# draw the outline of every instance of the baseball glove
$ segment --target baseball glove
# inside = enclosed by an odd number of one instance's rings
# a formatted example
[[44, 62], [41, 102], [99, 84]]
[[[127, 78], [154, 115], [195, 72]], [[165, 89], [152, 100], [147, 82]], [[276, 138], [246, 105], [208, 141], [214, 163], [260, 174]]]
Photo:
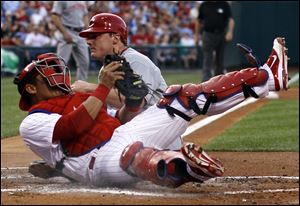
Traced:
[[106, 65], [113, 61], [120, 61], [123, 65], [117, 70], [124, 71], [125, 75], [123, 80], [118, 80], [115, 82], [115, 86], [118, 90], [125, 98], [125, 105], [129, 107], [139, 107], [141, 104], [145, 96], [149, 93], [149, 89], [145, 82], [142, 79], [140, 75], [134, 73], [129, 64], [124, 57], [117, 55], [113, 54], [115, 55], [106, 55], [104, 62], [104, 65]]

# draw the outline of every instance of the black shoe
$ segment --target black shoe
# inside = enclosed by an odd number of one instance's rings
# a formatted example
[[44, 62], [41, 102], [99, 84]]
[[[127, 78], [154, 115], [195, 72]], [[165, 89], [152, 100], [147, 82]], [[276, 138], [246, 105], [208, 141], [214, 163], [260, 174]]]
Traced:
[[60, 172], [56, 170], [56, 169], [49, 166], [48, 166], [44, 160], [38, 160], [33, 162], [32, 162], [29, 167], [29, 173], [30, 173], [35, 176], [38, 177], [46, 179], [53, 177], [61, 176], [65, 176]]

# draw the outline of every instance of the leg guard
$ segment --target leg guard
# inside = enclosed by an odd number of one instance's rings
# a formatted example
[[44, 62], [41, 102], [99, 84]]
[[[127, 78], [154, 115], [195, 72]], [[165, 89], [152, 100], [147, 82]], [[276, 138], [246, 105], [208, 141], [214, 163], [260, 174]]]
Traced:
[[120, 159], [120, 167], [129, 174], [147, 180], [151, 181], [156, 184], [173, 188], [181, 185], [187, 182], [202, 182], [211, 178], [223, 175], [224, 169], [221, 163], [217, 160], [208, 156], [202, 149], [201, 147], [196, 146], [192, 143], [187, 143], [182, 146], [181, 151], [159, 150], [143, 146], [142, 142], [135, 142], [124, 149]]
[[167, 150], [157, 150], [152, 148], [144, 147], [141, 142], [135, 142], [125, 148], [121, 156], [120, 161], [120, 167], [129, 174], [133, 176], [136, 176], [144, 180], [152, 181], [154, 183], [160, 185], [174, 188], [192, 180], [202, 182], [201, 180], [194, 179], [187, 173], [186, 166], [186, 162], [182, 154], [179, 152]]
[[[208, 81], [195, 85], [196, 84], [173, 85], [169, 86], [163, 95], [164, 97], [158, 102], [157, 106], [160, 108], [165, 108], [172, 117], [175, 113], [190, 122], [191, 118], [179, 111], [175, 109], [170, 106], [174, 99], [176, 98], [183, 107], [187, 109], [193, 109], [195, 113], [199, 114], [206, 114], [207, 111], [211, 103], [215, 103], [223, 100], [243, 91], [245, 98], [251, 97], [258, 98], [258, 96], [251, 87], [258, 86], [262, 85], [266, 83], [268, 79], [268, 75], [267, 71], [263, 70], [259, 70], [256, 68], [248, 68], [240, 71], [236, 71], [228, 73], [224, 75], [219, 75], [212, 78]], [[199, 108], [196, 102], [197, 97], [201, 94], [205, 95], [207, 101], [202, 109]]]

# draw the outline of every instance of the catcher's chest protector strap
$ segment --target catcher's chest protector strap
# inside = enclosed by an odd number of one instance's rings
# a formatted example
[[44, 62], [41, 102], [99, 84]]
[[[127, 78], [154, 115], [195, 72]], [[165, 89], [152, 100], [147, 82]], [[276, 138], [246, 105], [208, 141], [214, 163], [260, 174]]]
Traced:
[[[163, 95], [164, 97], [158, 102], [157, 106], [160, 108], [165, 108], [172, 117], [175, 113], [190, 122], [191, 118], [179, 111], [175, 109], [170, 106], [174, 99], [176, 98], [183, 107], [187, 109], [192, 109], [195, 113], [199, 114], [206, 114], [208, 110], [211, 103], [215, 103], [223, 100], [241, 92], [243, 92], [246, 99], [251, 96], [258, 99], [258, 96], [252, 88], [253, 87], [262, 85], [266, 83], [268, 79], [268, 75], [267, 71], [263, 70], [259, 70], [256, 68], [248, 68], [240, 71], [236, 71], [228, 73], [224, 75], [219, 75], [210, 79], [210, 80], [197, 85], [193, 84], [177, 85], [173, 85], [169, 86]], [[202, 109], [199, 108], [196, 102], [197, 97], [201, 94], [205, 95], [207, 100], [204, 105]]]

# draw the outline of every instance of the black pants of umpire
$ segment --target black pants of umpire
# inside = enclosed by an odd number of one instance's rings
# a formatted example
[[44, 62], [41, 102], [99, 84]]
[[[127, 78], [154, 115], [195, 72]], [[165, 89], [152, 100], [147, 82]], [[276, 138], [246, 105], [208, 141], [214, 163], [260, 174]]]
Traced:
[[[202, 72], [203, 76], [202, 81], [206, 81], [210, 79], [213, 76], [220, 75], [218, 74], [223, 74], [224, 66], [224, 54], [226, 42], [225, 37], [225, 32], [215, 33], [214, 33], [203, 31], [202, 35], [202, 39], [203, 61], [203, 70]], [[214, 51], [215, 53], [215, 63], [214, 60]]]

